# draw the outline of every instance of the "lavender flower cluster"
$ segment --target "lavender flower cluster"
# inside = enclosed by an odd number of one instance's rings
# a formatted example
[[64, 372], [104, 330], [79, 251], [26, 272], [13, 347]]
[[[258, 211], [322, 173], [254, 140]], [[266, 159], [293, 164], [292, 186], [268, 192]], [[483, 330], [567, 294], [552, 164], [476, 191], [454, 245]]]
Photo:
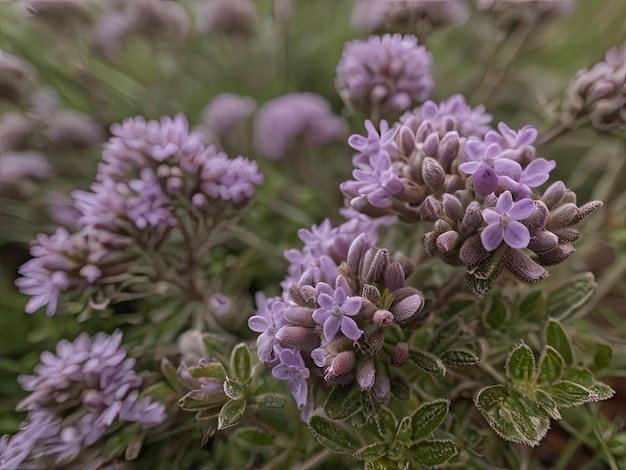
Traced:
[[143, 428], [150, 428], [163, 422], [166, 418], [164, 406], [148, 397], [139, 397], [143, 380], [134, 372], [135, 360], [127, 357], [124, 349], [120, 348], [122, 333], [117, 331], [110, 336], [101, 332], [90, 338], [85, 332], [81, 334], [72, 342], [61, 340], [56, 347], [56, 354], [48, 351], [42, 353], [34, 375], [21, 375], [18, 380], [23, 389], [31, 393], [16, 406], [18, 411], [28, 410], [28, 415], [21, 430], [11, 437], [4, 435], [0, 441], [0, 468], [62, 468], [70, 463], [88, 468], [96, 468], [103, 463], [103, 454], [99, 452], [95, 461], [89, 461], [90, 448], [96, 447], [111, 426], [116, 422], [141, 424]]
[[80, 214], [71, 232], [61, 227], [51, 236], [39, 235], [31, 250], [32, 259], [20, 268], [21, 277], [15, 282], [22, 292], [33, 297], [25, 309], [29, 314], [47, 305], [46, 313], [51, 316], [56, 312], [59, 295], [66, 291], [78, 292], [89, 298], [93, 294], [99, 294], [99, 299], [91, 299], [93, 304], [106, 304], [110, 295], [124, 283], [131, 283], [138, 273], [145, 273], [139, 261], [142, 255], [163, 247], [177, 233], [188, 229], [199, 235], [235, 215], [254, 193], [254, 186], [262, 182], [263, 176], [258, 172], [256, 163], [241, 157], [231, 159], [214, 146], [205, 146], [200, 135], [190, 132], [185, 116], [178, 115], [173, 119], [164, 116], [160, 121], [150, 121], [137, 117], [111, 127], [112, 137], [104, 146], [102, 163], [90, 191], [76, 191], [72, 193], [75, 208]]
[[[469, 275], [468, 281], [476, 293], [483, 294], [489, 289], [504, 265], [524, 282], [534, 282], [549, 275], [543, 266], [561, 262], [574, 251], [572, 244], [581, 234], [571, 227], [602, 204], [598, 200], [577, 207], [575, 194], [567, 190], [562, 182], [555, 183], [542, 193], [537, 188], [547, 181], [556, 162], [536, 157], [535, 140], [538, 132], [531, 126], [515, 131], [502, 122], [495, 131], [488, 126], [490, 118], [481, 107], [471, 109], [458, 94], [438, 105], [431, 101], [403, 115], [391, 128], [384, 120], [380, 124], [380, 134], [371, 122], [366, 122], [367, 136], [353, 135], [348, 142], [355, 149], [353, 179], [341, 184], [341, 189], [354, 209], [371, 216], [397, 215], [409, 221], [434, 221], [434, 230], [424, 235], [424, 244], [428, 254], [440, 256], [446, 263], [466, 265]], [[490, 272], [484, 282], [473, 282], [483, 271]], [[524, 253], [525, 248], [532, 252], [533, 258]]]
[[326, 220], [321, 226], [299, 232], [305, 244], [303, 251], [293, 250], [286, 252], [286, 257], [292, 261], [282, 297], [266, 298], [261, 295], [257, 297], [258, 313], [249, 319], [249, 327], [260, 334], [257, 341], [259, 359], [271, 368], [275, 377], [288, 382], [288, 386], [305, 418], [313, 408], [318, 384], [356, 384], [363, 390], [370, 391], [377, 403], [384, 403], [390, 398], [389, 365], [400, 366], [406, 359], [400, 360], [406, 344], [400, 342], [392, 348], [394, 352], [385, 360], [388, 351], [384, 350], [385, 330], [393, 325], [411, 329], [419, 327], [427, 317], [423, 295], [419, 290], [404, 285], [406, 279], [413, 271], [413, 264], [401, 254], [390, 256], [388, 250], [373, 246], [381, 226], [392, 224], [394, 217], [371, 221], [348, 210], [349, 221], [333, 229]]

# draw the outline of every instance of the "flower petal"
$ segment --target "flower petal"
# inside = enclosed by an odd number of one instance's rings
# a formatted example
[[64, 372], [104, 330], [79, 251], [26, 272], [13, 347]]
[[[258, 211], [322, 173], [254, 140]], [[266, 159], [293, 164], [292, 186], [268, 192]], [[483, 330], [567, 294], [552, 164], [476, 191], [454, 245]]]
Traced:
[[357, 314], [361, 308], [362, 302], [362, 297], [355, 296], [353, 297], [348, 297], [346, 301], [342, 305], [341, 311], [346, 315], [352, 316]]
[[521, 249], [527, 247], [530, 241], [530, 236], [528, 228], [521, 223], [517, 221], [511, 221], [508, 226], [504, 230], [503, 236], [505, 243], [513, 248]]
[[337, 334], [340, 329], [341, 325], [341, 318], [337, 317], [331, 315], [324, 323], [323, 327], [325, 339], [329, 342], [333, 340]]
[[488, 225], [481, 233], [481, 240], [484, 247], [487, 251], [493, 251], [502, 243], [503, 239], [502, 229], [497, 225]]
[[501, 214], [508, 213], [512, 209], [513, 205], [513, 201], [512, 196], [510, 191], [504, 191], [498, 198], [496, 205], [496, 211]]
[[489, 208], [483, 210], [482, 214], [484, 219], [489, 225], [494, 224], [499, 224], [499, 223], [501, 219], [501, 215], [493, 209]]
[[497, 187], [498, 181], [498, 177], [495, 171], [486, 165], [481, 163], [481, 167], [473, 174], [472, 178], [474, 185], [474, 190], [478, 196], [484, 197], [493, 192]]
[[364, 331], [361, 330], [353, 319], [344, 316], [341, 320], [341, 330], [344, 335], [349, 338], [356, 341], [360, 338]]
[[515, 203], [513, 207], [509, 212], [511, 219], [516, 220], [522, 220], [530, 216], [534, 209], [534, 201], [528, 198], [519, 200]]

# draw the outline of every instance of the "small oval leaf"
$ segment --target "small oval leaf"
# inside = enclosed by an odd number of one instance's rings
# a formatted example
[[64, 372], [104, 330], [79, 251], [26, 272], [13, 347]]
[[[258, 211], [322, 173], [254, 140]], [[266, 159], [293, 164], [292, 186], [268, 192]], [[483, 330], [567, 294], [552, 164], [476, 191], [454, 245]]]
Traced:
[[539, 362], [538, 375], [537, 380], [539, 383], [546, 382], [550, 383], [558, 380], [561, 376], [564, 366], [564, 360], [559, 352], [551, 346], [546, 346], [546, 347], [541, 356]]
[[222, 430], [232, 426], [238, 423], [245, 411], [246, 407], [246, 400], [231, 400], [224, 405], [220, 411], [218, 417], [218, 429]]
[[361, 395], [359, 387], [336, 385], [331, 390], [324, 405], [324, 410], [328, 418], [335, 420], [344, 420], [355, 414], [361, 407]]
[[243, 343], [238, 343], [232, 351], [230, 358], [230, 368], [231, 372], [241, 383], [245, 383], [250, 379], [252, 371], [252, 357], [249, 349], [247, 345]]
[[411, 417], [412, 427], [412, 439], [416, 441], [424, 438], [431, 434], [436, 429], [437, 429], [447, 414], [449, 409], [450, 402], [444, 399], [440, 399], [425, 403], [414, 411]]
[[332, 421], [318, 415], [312, 415], [308, 423], [308, 427], [311, 432], [321, 444], [329, 449], [339, 453], [348, 454], [354, 454], [360, 446], [357, 440], [351, 432], [349, 432], [337, 423], [332, 422]]
[[435, 468], [444, 464], [449, 461], [452, 457], [456, 456], [458, 452], [454, 441], [446, 439], [434, 440], [423, 441], [413, 446], [407, 450], [411, 460], [427, 468]]
[[532, 350], [521, 340], [511, 351], [507, 357], [506, 366], [506, 373], [509, 378], [515, 381], [530, 381], [534, 373], [535, 367], [535, 360]]
[[463, 349], [453, 349], [447, 351], [440, 356], [440, 359], [448, 366], [469, 366], [474, 365], [480, 360], [475, 354], [470, 351]]
[[597, 286], [594, 275], [590, 271], [576, 276], [550, 293], [547, 304], [547, 314], [560, 320], [564, 320], [571, 316], [583, 306], [584, 306], [594, 293]]
[[442, 377], [445, 376], [446, 370], [445, 366], [442, 360], [433, 354], [423, 350], [411, 348], [409, 351], [409, 356], [410, 360], [423, 370], [438, 377]]
[[558, 320], [550, 319], [547, 327], [546, 328], [546, 344], [553, 347], [557, 351], [559, 352], [565, 362], [566, 365], [571, 365], [573, 361], [573, 356], [569, 340]]

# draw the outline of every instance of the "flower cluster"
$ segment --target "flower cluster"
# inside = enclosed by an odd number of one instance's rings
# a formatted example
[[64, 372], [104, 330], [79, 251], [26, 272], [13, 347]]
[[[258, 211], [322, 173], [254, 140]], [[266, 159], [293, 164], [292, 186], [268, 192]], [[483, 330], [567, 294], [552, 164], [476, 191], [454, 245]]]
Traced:
[[12, 437], [4, 436], [0, 442], [0, 468], [21, 468], [22, 464], [44, 468], [60, 468], [72, 462], [78, 457], [89, 455], [88, 449], [98, 443], [114, 422], [139, 423], [145, 428], [153, 427], [163, 422], [166, 416], [163, 405], [147, 397], [139, 398], [143, 380], [134, 372], [135, 359], [126, 358], [126, 351], [120, 348], [122, 333], [117, 331], [110, 336], [100, 332], [91, 338], [85, 333], [80, 334], [73, 342], [62, 340], [56, 345], [56, 354], [48, 352], [41, 353], [41, 362], [36, 366], [34, 375], [21, 375], [18, 380], [23, 389], [31, 393], [17, 405], [17, 411], [28, 410], [28, 416], [22, 430]]
[[373, 36], [365, 41], [356, 40], [346, 43], [336, 70], [336, 87], [341, 97], [347, 105], [363, 112], [367, 115], [381, 117], [395, 116], [399, 113], [406, 110], [414, 103], [423, 101], [430, 95], [435, 85], [430, 71], [431, 65], [431, 56], [424, 46], [419, 46], [415, 36], [395, 34], [388, 34], [381, 37]]
[[400, 32], [414, 34], [419, 37], [423, 37], [433, 30], [460, 23], [467, 19], [469, 12], [466, 0], [359, 0], [355, 5], [352, 12], [351, 23], [357, 29], [372, 32]]
[[[571, 191], [566, 199], [562, 182], [552, 186], [542, 195], [537, 188], [546, 182], [556, 162], [536, 157], [535, 140], [538, 132], [530, 125], [516, 131], [501, 122], [496, 130], [488, 130], [489, 116], [480, 108], [470, 109], [461, 97], [456, 96], [438, 106], [430, 102], [405, 115], [391, 127], [382, 120], [379, 133], [371, 122], [366, 122], [367, 136], [352, 135], [348, 142], [355, 149], [353, 179], [341, 184], [341, 189], [354, 209], [371, 216], [397, 215], [412, 221], [429, 220], [435, 223], [434, 230], [423, 236], [427, 253], [439, 256], [448, 263], [464, 265], [473, 274], [479, 266], [491, 273], [488, 279], [474, 284], [478, 276], [468, 275], [469, 284], [479, 295], [487, 291], [504, 265], [522, 280], [528, 282], [538, 281], [548, 275], [546, 270], [521, 250], [528, 248], [542, 265], [559, 263], [574, 251], [571, 243], [580, 235], [571, 226], [601, 205], [597, 201], [578, 207]], [[557, 201], [552, 201], [557, 186], [562, 194]], [[508, 247], [505, 251], [497, 250], [500, 246]], [[562, 211], [567, 211], [568, 217], [562, 217]]]
[[329, 103], [321, 96], [311, 93], [291, 93], [266, 102], [261, 106], [256, 114], [254, 124], [254, 141], [260, 152], [268, 158], [274, 160], [280, 159], [297, 152], [302, 145], [319, 147], [327, 145], [345, 136], [348, 130], [346, 122], [341, 118], [333, 114]]
[[[315, 384], [321, 380], [327, 383], [348, 385], [356, 382], [361, 389], [370, 391], [379, 403], [385, 403], [390, 397], [389, 368], [393, 362], [387, 350], [382, 348], [386, 340], [385, 329], [393, 325], [411, 329], [419, 327], [427, 317], [422, 292], [404, 285], [405, 280], [414, 270], [409, 260], [400, 254], [392, 258], [387, 250], [378, 248], [368, 242], [366, 233], [361, 233], [352, 241], [342, 261], [337, 263], [328, 255], [319, 256], [302, 275], [298, 281], [289, 282], [282, 298], [258, 298], [258, 312], [249, 321], [250, 328], [260, 334], [257, 341], [259, 358], [272, 368], [272, 375], [287, 382], [290, 391], [305, 416], [313, 407], [315, 399]], [[307, 394], [310, 385], [313, 395]], [[399, 346], [391, 344], [391, 350]]]
[[506, 30], [510, 30], [520, 27], [532, 27], [540, 22], [564, 15], [570, 12], [575, 7], [575, 0], [526, 0], [522, 1], [516, 0], [477, 0], [477, 6], [479, 10], [486, 11], [495, 16], [497, 22], [500, 27]]
[[597, 63], [590, 70], [580, 70], [569, 85], [564, 105], [562, 121], [568, 126], [572, 126], [574, 121], [582, 116], [589, 115], [593, 126], [597, 129], [604, 131], [610, 131], [626, 125], [626, 41], [621, 46], [610, 49], [606, 54], [604, 62]]
[[[159, 121], [147, 121], [142, 118], [129, 119], [111, 128], [113, 136], [104, 146], [102, 163], [90, 191], [76, 191], [72, 193], [75, 208], [80, 214], [73, 234], [61, 227], [51, 238], [41, 234], [31, 251], [33, 258], [20, 268], [21, 277], [16, 282], [22, 292], [33, 297], [25, 310], [30, 313], [47, 304], [47, 315], [55, 314], [59, 294], [66, 291], [76, 291], [88, 296], [109, 285], [108, 295], [120, 283], [133, 283], [134, 275], [141, 272], [145, 262], [137, 263], [142, 251], [155, 249], [167, 242], [174, 231], [192, 230], [198, 236], [207, 236], [219, 223], [232, 218], [254, 193], [254, 186], [262, 182], [263, 176], [257, 172], [257, 164], [242, 157], [231, 159], [214, 146], [207, 147], [200, 136], [190, 132], [185, 117], [179, 115], [172, 119], [166, 116]], [[106, 294], [104, 299], [96, 299], [96, 303], [109, 302]]]

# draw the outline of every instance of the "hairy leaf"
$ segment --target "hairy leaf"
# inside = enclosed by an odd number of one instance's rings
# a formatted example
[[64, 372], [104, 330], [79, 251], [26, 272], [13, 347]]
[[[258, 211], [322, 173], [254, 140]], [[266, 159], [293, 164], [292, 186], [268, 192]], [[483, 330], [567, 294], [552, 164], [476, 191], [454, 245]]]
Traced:
[[387, 444], [378, 442], [358, 449], [355, 453], [355, 458], [362, 460], [370, 460], [374, 461], [379, 459], [385, 455], [387, 451]]
[[576, 276], [550, 293], [547, 304], [547, 315], [561, 320], [565, 320], [586, 304], [593, 294], [597, 286], [594, 276], [590, 271]]
[[442, 360], [433, 354], [423, 350], [411, 348], [409, 351], [409, 357], [413, 363], [414, 363], [423, 370], [438, 377], [442, 377], [445, 376], [446, 370], [445, 366]]
[[440, 358], [446, 365], [451, 366], [470, 366], [475, 364], [480, 360], [475, 354], [470, 351], [463, 349], [451, 349], [442, 354]]
[[440, 399], [425, 403], [414, 411], [411, 417], [412, 427], [412, 438], [414, 441], [422, 439], [428, 436], [436, 429], [437, 429], [447, 414], [449, 409], [450, 402], [444, 399]]
[[308, 422], [308, 426], [311, 432], [321, 444], [333, 451], [346, 454], [354, 454], [360, 447], [359, 443], [352, 433], [348, 431], [338, 424], [318, 415], [312, 415]]
[[411, 460], [427, 468], [436, 468], [446, 463], [453, 457], [458, 454], [455, 442], [447, 439], [433, 440], [422, 441], [408, 449], [408, 452]]
[[220, 411], [218, 417], [218, 429], [222, 430], [232, 426], [238, 423], [245, 411], [246, 407], [246, 400], [231, 400], [224, 405]]
[[250, 379], [252, 371], [252, 357], [249, 349], [247, 345], [242, 343], [236, 345], [231, 354], [230, 359], [230, 368], [231, 372], [241, 383], [245, 383]]
[[508, 356], [506, 363], [506, 373], [509, 378], [515, 381], [530, 381], [534, 373], [535, 365], [535, 360], [532, 350], [521, 340], [511, 351]]
[[561, 356], [567, 365], [573, 364], [573, 356], [569, 340], [562, 327], [559, 322], [553, 319], [550, 319], [546, 331], [546, 341], [547, 345], [552, 346]]
[[331, 390], [324, 405], [324, 410], [328, 418], [335, 420], [344, 420], [355, 414], [361, 407], [360, 391], [357, 387], [336, 385]]
[[541, 356], [539, 362], [539, 367], [537, 381], [540, 382], [554, 382], [560, 378], [564, 367], [564, 360], [559, 352], [551, 346], [546, 346], [546, 347]]

